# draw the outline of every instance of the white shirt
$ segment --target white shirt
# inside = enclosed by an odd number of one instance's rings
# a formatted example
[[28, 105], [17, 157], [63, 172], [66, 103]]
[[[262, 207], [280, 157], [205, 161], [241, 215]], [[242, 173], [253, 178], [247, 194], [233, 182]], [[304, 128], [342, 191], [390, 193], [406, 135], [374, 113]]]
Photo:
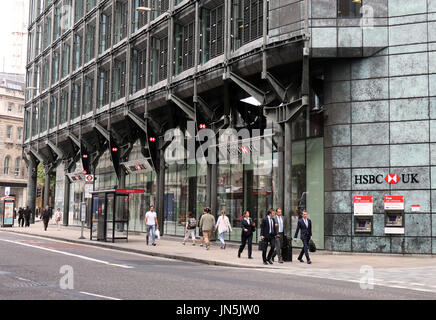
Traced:
[[269, 227], [269, 233], [273, 233], [272, 229], [273, 227], [273, 219], [269, 216], [268, 215]]
[[278, 231], [279, 233], [283, 232], [283, 223], [282, 216], [278, 216], [277, 214], [277, 218], [279, 227], [279, 231]]
[[303, 219], [304, 223], [305, 223], [306, 227], [308, 227], [308, 223], [307, 219]]
[[157, 216], [156, 212], [154, 211], [148, 211], [146, 214], [146, 224], [149, 225], [155, 225], [155, 219]]

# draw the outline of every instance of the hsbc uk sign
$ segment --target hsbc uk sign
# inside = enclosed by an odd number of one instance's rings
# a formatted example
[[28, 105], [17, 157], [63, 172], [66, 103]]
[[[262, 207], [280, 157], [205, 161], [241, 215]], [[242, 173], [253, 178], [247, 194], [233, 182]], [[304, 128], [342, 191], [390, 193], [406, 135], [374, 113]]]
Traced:
[[401, 176], [394, 174], [389, 174], [386, 176], [381, 174], [377, 175], [354, 175], [354, 184], [381, 184], [386, 183], [391, 184], [395, 184], [401, 181], [406, 184], [408, 183], [412, 184], [419, 183], [418, 178], [418, 174], [401, 174]]

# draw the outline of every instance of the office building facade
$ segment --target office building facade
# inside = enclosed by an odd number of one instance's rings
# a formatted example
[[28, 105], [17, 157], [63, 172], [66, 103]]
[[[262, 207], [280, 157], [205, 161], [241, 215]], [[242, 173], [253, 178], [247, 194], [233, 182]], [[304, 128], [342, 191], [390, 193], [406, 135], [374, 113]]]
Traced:
[[[92, 218], [92, 201], [85, 198], [85, 173], [94, 175], [94, 190], [119, 188], [142, 189], [144, 193], [130, 195], [130, 231], [145, 231], [143, 217], [150, 203], [155, 203], [164, 234], [183, 235], [186, 215], [191, 210], [198, 218], [204, 206], [210, 206], [215, 214], [224, 208], [235, 231], [227, 237], [231, 240], [240, 241], [239, 218], [248, 209], [258, 224], [269, 207], [281, 207], [292, 219], [292, 230], [303, 207], [307, 209], [314, 225], [314, 239], [319, 248], [337, 251], [400, 253], [436, 253], [436, 110], [435, 61], [436, 1], [366, 0], [110, 0], [34, 0], [30, 9], [27, 78], [25, 118], [24, 152], [28, 159], [29, 171], [39, 163], [43, 164], [47, 175], [56, 174], [55, 207], [62, 207], [65, 224], [80, 224], [79, 205], [86, 200], [88, 204], [88, 223]], [[34, 205], [35, 176], [29, 176], [28, 204]]]

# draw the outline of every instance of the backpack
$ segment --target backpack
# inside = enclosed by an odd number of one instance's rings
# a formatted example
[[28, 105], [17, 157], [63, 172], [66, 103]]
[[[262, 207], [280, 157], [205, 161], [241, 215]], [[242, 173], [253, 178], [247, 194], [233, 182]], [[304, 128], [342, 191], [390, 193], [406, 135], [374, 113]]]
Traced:
[[195, 218], [189, 218], [188, 228], [191, 229], [195, 229], [197, 225], [197, 222]]

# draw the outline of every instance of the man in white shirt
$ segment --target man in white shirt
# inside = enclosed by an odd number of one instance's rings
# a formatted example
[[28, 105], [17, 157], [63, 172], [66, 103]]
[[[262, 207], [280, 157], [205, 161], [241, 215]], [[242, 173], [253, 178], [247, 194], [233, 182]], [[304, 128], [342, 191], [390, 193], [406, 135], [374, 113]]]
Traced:
[[155, 238], [155, 233], [156, 229], [159, 229], [158, 225], [158, 221], [156, 212], [154, 210], [154, 206], [152, 205], [151, 204], [150, 209], [146, 214], [145, 217], [145, 221], [147, 229], [146, 242], [148, 246], [149, 244], [149, 235], [151, 230], [152, 236], [152, 245], [156, 247]]

